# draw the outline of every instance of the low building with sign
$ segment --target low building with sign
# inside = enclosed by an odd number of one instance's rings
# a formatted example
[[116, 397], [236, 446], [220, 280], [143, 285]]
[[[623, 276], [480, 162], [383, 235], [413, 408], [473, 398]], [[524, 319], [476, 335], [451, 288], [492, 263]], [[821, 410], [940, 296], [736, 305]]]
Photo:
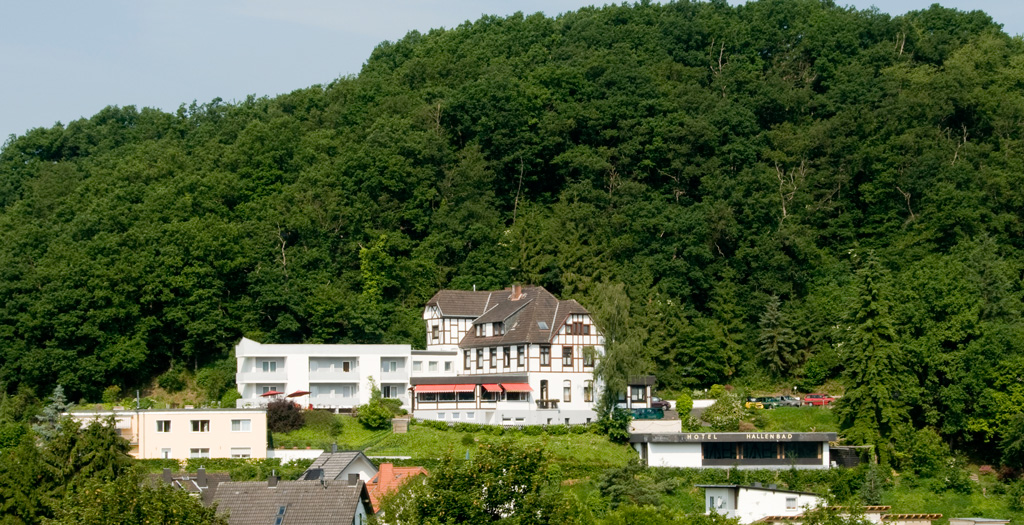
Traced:
[[650, 467], [771, 469], [826, 469], [830, 467], [829, 443], [837, 439], [836, 433], [818, 432], [683, 432], [679, 433], [653, 433], [631, 434], [630, 442], [643, 461]]

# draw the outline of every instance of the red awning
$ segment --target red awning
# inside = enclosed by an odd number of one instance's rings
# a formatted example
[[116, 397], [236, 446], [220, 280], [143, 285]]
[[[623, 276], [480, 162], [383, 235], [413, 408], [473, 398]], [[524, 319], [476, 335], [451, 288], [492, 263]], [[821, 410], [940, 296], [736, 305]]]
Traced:
[[487, 392], [501, 392], [501, 387], [497, 384], [481, 384], [482, 388]]
[[455, 392], [474, 392], [476, 385], [474, 384], [457, 384], [453, 386]]
[[525, 383], [502, 383], [501, 385], [503, 389], [507, 392], [531, 392], [533, 391], [529, 384]]
[[450, 392], [454, 392], [455, 385], [416, 385], [414, 389], [416, 393], [431, 393]]

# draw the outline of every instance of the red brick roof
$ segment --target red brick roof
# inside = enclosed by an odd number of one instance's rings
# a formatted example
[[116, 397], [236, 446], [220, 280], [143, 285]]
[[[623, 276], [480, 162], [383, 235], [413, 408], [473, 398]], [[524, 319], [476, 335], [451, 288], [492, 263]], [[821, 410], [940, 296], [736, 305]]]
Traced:
[[378, 473], [366, 484], [374, 512], [375, 513], [379, 512], [382, 498], [386, 495], [398, 490], [405, 482], [414, 477], [421, 475], [427, 476], [429, 473], [425, 468], [417, 466], [409, 467], [395, 467], [390, 463], [382, 463], [379, 467]]

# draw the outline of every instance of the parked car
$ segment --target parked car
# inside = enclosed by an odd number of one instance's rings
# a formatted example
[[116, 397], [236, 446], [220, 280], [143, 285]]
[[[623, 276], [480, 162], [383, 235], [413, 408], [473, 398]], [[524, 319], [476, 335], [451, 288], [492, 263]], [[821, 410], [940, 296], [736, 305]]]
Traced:
[[761, 402], [765, 409], [773, 409], [781, 406], [781, 398], [777, 397], [763, 397], [757, 399]]
[[671, 410], [671, 402], [662, 399], [658, 397], [652, 397], [651, 402], [651, 408], [659, 408], [663, 410]]
[[750, 409], [764, 409], [765, 407], [758, 398], [749, 397], [744, 405], [745, 408]]
[[827, 406], [832, 404], [835, 400], [834, 398], [827, 394], [808, 394], [804, 396], [803, 403], [804, 406]]
[[802, 401], [799, 397], [791, 396], [781, 396], [780, 399], [781, 401], [780, 406], [789, 407], [798, 407], [802, 405]]

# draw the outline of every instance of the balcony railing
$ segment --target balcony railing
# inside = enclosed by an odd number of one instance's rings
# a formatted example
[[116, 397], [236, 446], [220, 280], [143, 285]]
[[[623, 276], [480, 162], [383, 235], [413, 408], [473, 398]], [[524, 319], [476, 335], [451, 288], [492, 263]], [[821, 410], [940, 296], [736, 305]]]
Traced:
[[287, 380], [287, 372], [281, 368], [276, 371], [270, 372], [259, 371], [236, 373], [236, 383], [266, 383], [283, 382]]
[[557, 409], [559, 400], [555, 399], [538, 399], [536, 401], [538, 409]]

